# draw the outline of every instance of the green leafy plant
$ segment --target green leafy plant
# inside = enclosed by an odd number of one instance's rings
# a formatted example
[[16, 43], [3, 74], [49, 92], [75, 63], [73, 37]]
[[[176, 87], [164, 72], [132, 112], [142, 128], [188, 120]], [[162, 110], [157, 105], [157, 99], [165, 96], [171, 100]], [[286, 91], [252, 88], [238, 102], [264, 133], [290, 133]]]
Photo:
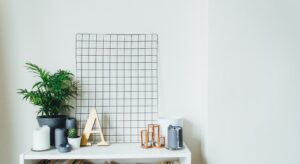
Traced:
[[59, 70], [52, 74], [36, 65], [31, 63], [26, 63], [25, 67], [31, 72], [39, 77], [40, 81], [36, 82], [33, 86], [31, 90], [25, 89], [18, 89], [18, 93], [24, 96], [22, 98], [37, 106], [40, 106], [40, 110], [38, 111], [38, 115], [49, 117], [55, 117], [62, 113], [69, 111], [74, 108], [69, 104], [71, 100], [76, 97], [77, 89], [77, 82], [73, 80], [73, 74], [68, 71], [63, 70]]
[[75, 128], [71, 128], [69, 129], [68, 130], [68, 137], [71, 138], [77, 138], [78, 137], [77, 134], [77, 130]]

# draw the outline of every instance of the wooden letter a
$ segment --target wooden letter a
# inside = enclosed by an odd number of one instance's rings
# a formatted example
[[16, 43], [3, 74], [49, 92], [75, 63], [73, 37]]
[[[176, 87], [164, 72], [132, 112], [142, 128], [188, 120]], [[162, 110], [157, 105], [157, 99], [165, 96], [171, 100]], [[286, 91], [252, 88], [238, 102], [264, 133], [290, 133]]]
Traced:
[[[90, 146], [91, 144], [88, 140], [90, 136], [90, 134], [94, 134], [96, 133], [100, 134], [101, 141], [98, 143], [96, 144], [100, 146], [105, 146], [109, 145], [105, 140], [103, 134], [99, 121], [97, 113], [95, 108], [94, 108], [92, 109], [91, 109], [87, 122], [83, 131], [81, 142], [81, 145], [84, 146]], [[99, 130], [97, 131], [93, 131], [93, 127], [95, 123]]]

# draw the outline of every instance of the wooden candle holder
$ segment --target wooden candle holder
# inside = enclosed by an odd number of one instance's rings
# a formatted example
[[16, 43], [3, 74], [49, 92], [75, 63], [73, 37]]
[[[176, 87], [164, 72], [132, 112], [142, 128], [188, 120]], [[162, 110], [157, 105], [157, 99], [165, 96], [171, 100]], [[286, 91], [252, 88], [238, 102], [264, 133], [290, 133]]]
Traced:
[[156, 124], [154, 124], [153, 127], [153, 146], [157, 148], [158, 148], [162, 147], [160, 145], [160, 125]]
[[153, 145], [149, 143], [149, 133], [148, 129], [144, 130], [141, 130], [140, 135], [140, 137], [141, 147], [147, 149], [147, 148], [151, 148], [152, 146]]
[[150, 148], [154, 147], [156, 148], [160, 148], [165, 146], [165, 137], [161, 137], [160, 134], [160, 125], [156, 124], [148, 124], [148, 128], [145, 130], [141, 130], [140, 135], [141, 147], [144, 148]]
[[165, 147], [165, 144], [166, 140], [165, 142], [165, 137], [160, 137], [160, 147]]

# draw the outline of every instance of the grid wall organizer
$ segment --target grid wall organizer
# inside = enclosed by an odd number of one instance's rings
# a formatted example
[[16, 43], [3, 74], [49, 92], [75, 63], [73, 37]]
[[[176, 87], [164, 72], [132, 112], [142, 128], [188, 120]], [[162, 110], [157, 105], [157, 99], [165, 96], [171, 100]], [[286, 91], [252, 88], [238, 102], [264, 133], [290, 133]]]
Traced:
[[[78, 33], [76, 36], [76, 77], [79, 83], [78, 87], [79, 89], [76, 101], [76, 109], [75, 116], [77, 120], [79, 133], [82, 133], [89, 114], [90, 109], [96, 108], [105, 139], [110, 143], [134, 143], [139, 142], [139, 134], [141, 129], [146, 127], [146, 124], [155, 123], [157, 119], [158, 107], [158, 34], [102, 34]], [[100, 136], [94, 134], [91, 138], [92, 142], [96, 143], [100, 140]]]

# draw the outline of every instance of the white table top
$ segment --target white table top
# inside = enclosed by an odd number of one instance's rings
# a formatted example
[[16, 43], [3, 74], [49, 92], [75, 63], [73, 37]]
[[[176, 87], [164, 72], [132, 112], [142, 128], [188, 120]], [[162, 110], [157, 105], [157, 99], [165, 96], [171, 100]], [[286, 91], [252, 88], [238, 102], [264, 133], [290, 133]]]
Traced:
[[41, 152], [37, 152], [29, 151], [22, 154], [24, 159], [128, 159], [151, 158], [173, 158], [188, 157], [192, 154], [186, 145], [184, 145], [184, 149], [180, 150], [173, 151], [162, 148], [153, 148], [145, 149], [141, 148], [139, 144], [135, 143], [127, 143], [125, 144], [113, 144], [109, 146], [96, 146], [82, 147], [79, 149], [66, 153], [59, 153], [57, 149], [52, 149], [48, 151]]

